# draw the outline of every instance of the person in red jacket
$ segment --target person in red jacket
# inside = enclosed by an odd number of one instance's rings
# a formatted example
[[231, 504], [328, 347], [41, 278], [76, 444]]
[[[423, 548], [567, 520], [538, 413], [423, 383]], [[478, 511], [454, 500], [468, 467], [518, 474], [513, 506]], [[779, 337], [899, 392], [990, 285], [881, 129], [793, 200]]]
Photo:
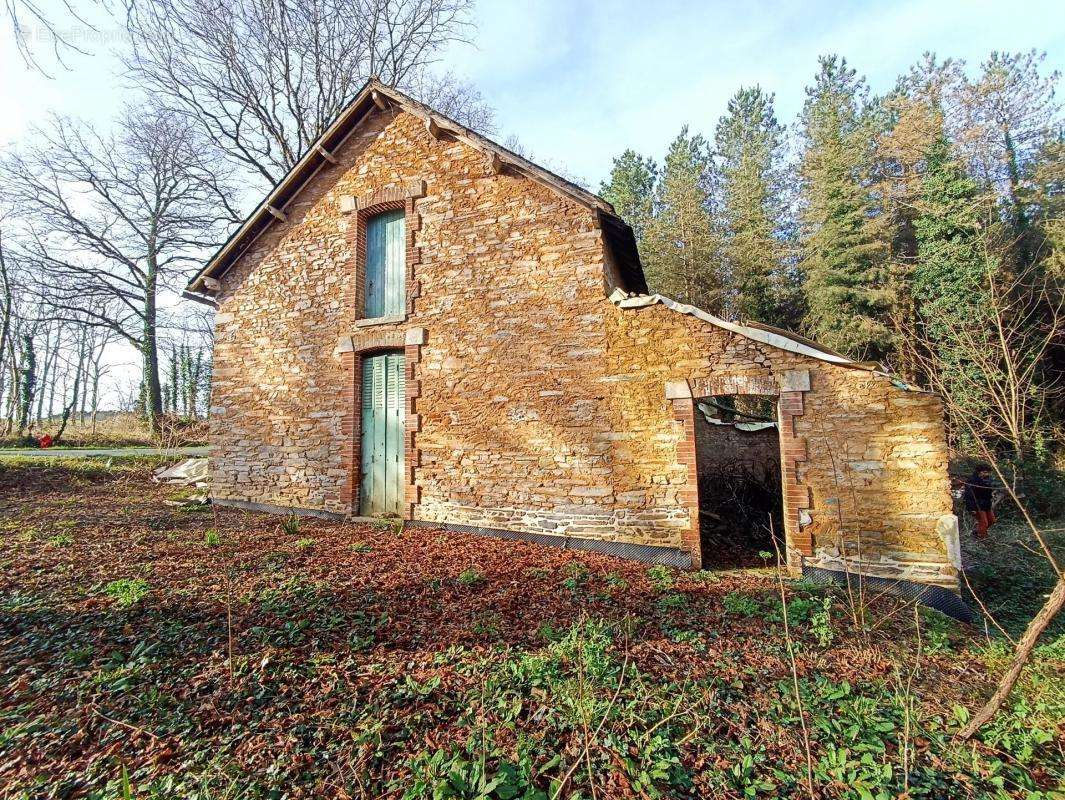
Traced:
[[993, 509], [993, 493], [994, 487], [991, 481], [991, 469], [987, 465], [981, 464], [976, 467], [970, 477], [966, 480], [963, 495], [963, 499], [967, 510], [974, 515], [976, 521], [975, 538], [984, 539], [988, 537], [988, 529], [997, 521]]
[[53, 443], [53, 437], [49, 434], [45, 433], [39, 437], [38, 442], [39, 447], [43, 449], [51, 447]]

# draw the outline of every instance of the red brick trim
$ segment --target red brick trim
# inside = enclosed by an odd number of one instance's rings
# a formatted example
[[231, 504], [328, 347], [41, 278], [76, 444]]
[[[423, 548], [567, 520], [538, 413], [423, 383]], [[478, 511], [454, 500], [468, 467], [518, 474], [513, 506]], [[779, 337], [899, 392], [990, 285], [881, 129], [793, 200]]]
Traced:
[[417, 473], [420, 466], [420, 451], [417, 446], [417, 437], [420, 430], [420, 416], [418, 412], [418, 402], [421, 394], [420, 387], [419, 366], [424, 335], [424, 329], [409, 330], [405, 350], [406, 371], [405, 378], [406, 395], [404, 445], [405, 475], [405, 519], [414, 519], [414, 509], [420, 502], [420, 490], [416, 483]]
[[679, 490], [678, 500], [689, 512], [689, 526], [683, 530], [681, 548], [690, 554], [693, 569], [700, 569], [702, 565], [700, 527], [699, 498], [694, 419], [694, 402], [691, 396], [671, 398], [673, 418], [681, 430], [681, 437], [677, 447], [677, 461], [686, 467], [687, 473], [686, 484]]
[[362, 362], [365, 355], [382, 350], [402, 350], [405, 356], [404, 441], [404, 502], [401, 509], [401, 518], [413, 519], [415, 506], [419, 501], [419, 491], [415, 482], [417, 469], [420, 465], [420, 453], [416, 445], [416, 436], [420, 428], [420, 418], [417, 413], [417, 399], [420, 395], [420, 382], [417, 368], [421, 358], [421, 348], [425, 338], [424, 329], [416, 328], [405, 331], [395, 331], [363, 337], [353, 337], [353, 350], [340, 353], [345, 378], [344, 393], [347, 409], [341, 423], [342, 441], [341, 467], [345, 475], [340, 494], [341, 502], [348, 508], [351, 515], [358, 515], [360, 510], [358, 506], [361, 486], [361, 409]]
[[[404, 350], [406, 377], [404, 455], [404, 518], [411, 519], [414, 505], [418, 504], [418, 491], [413, 479], [421, 458], [415, 444], [416, 430], [412, 430], [409, 421], [416, 418], [416, 401], [419, 391], [417, 367], [424, 338], [424, 329], [407, 330], [393, 329], [357, 331], [351, 336], [351, 348], [340, 353], [344, 379], [344, 399], [347, 410], [342, 421], [342, 452], [341, 465], [345, 475], [340, 499], [353, 515], [357, 515], [361, 480], [361, 373], [362, 357], [369, 352], [380, 350]], [[416, 268], [421, 262], [420, 248], [416, 244], [416, 238], [421, 229], [421, 219], [414, 202], [426, 194], [425, 180], [415, 179], [400, 185], [384, 187], [354, 198], [341, 198], [342, 210], [354, 212], [354, 224], [349, 227], [348, 236], [355, 256], [352, 267], [353, 296], [351, 300], [351, 321], [363, 318], [365, 301], [366, 224], [376, 214], [403, 209], [405, 217], [406, 316], [414, 314], [414, 303], [420, 293], [420, 284], [416, 277]]]
[[362, 377], [361, 372], [361, 355], [351, 351], [340, 353], [343, 382], [342, 396], [346, 410], [341, 422], [341, 467], [344, 476], [341, 486], [340, 501], [352, 514], [357, 513], [358, 495], [359, 491], [361, 448], [361, 417], [360, 410]]
[[811, 532], [801, 530], [800, 512], [811, 508], [812, 504], [809, 488], [800, 483], [798, 473], [799, 465], [807, 460], [807, 449], [806, 440], [795, 433], [795, 420], [804, 414], [804, 391], [780, 391], [778, 403], [778, 415], [781, 452], [781, 460], [785, 538], [787, 548], [808, 556], [813, 554], [813, 544]]
[[350, 205], [355, 214], [355, 223], [348, 232], [355, 255], [353, 268], [355, 289], [353, 320], [363, 318], [365, 299], [366, 226], [372, 216], [390, 211], [403, 210], [405, 216], [406, 312], [408, 316], [414, 313], [414, 302], [420, 293], [420, 284], [415, 276], [417, 266], [421, 263], [421, 253], [415, 239], [421, 228], [421, 219], [416, 210], [415, 201], [426, 195], [426, 182], [418, 179], [409, 181], [400, 186], [385, 187], [356, 197]]

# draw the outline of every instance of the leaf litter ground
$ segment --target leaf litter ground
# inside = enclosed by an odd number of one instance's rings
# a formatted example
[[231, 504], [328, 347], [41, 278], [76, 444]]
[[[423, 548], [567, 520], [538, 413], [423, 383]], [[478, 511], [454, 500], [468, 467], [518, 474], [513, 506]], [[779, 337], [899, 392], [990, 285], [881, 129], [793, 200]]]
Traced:
[[972, 745], [958, 746], [951, 737], [975, 703], [988, 695], [1009, 649], [957, 624], [889, 597], [862, 598], [790, 581], [785, 582], [801, 705], [797, 703], [776, 573], [772, 569], [687, 574], [603, 556], [449, 532], [303, 518], [292, 524], [265, 514], [166, 507], [175, 490], [150, 483], [150, 462], [7, 464], [0, 468], [3, 539], [0, 579], [0, 797], [406, 797], [592, 798], [808, 796], [811, 773], [817, 797], [1055, 797], [1062, 789], [1062, 683], [1065, 649], [1060, 639], [1045, 646], [1006, 710]]

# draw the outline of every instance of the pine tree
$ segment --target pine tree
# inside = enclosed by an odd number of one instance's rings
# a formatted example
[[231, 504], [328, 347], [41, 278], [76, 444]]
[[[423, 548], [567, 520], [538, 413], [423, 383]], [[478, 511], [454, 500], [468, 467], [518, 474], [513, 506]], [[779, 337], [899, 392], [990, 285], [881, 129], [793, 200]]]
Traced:
[[786, 304], [785, 249], [780, 234], [784, 216], [782, 154], [784, 130], [775, 117], [772, 96], [755, 87], [740, 89], [729, 101], [727, 114], [721, 117], [716, 129], [715, 142], [720, 162], [720, 182], [724, 231], [723, 268], [728, 284], [726, 304], [731, 316], [774, 324], [787, 324], [785, 309]]
[[895, 90], [880, 102], [887, 124], [878, 137], [876, 166], [879, 195], [882, 199], [884, 220], [890, 228], [890, 254], [888, 268], [888, 282], [893, 296], [892, 327], [898, 334], [898, 345], [891, 360], [891, 368], [912, 381], [926, 384], [928, 375], [923, 374], [922, 359], [911, 337], [920, 325], [912, 289], [912, 272], [919, 258], [915, 224], [921, 208], [926, 159], [937, 141], [947, 136], [947, 121], [943, 111], [944, 105], [957, 95], [964, 81], [961, 63], [949, 59], [940, 62], [934, 54], [927, 53], [899, 80]]
[[1033, 51], [1014, 54], [995, 52], [982, 64], [980, 78], [966, 85], [962, 94], [960, 108], [964, 121], [964, 131], [958, 140], [966, 147], [972, 171], [988, 186], [998, 192], [1014, 242], [1013, 263], [1019, 270], [1029, 266], [1037, 259], [1037, 232], [1032, 227], [1031, 211], [1027, 207], [1023, 179], [1046, 141], [1052, 139], [1062, 109], [1054, 96], [1060, 73], [1042, 74], [1040, 69], [1046, 55]]
[[686, 125], [670, 146], [655, 191], [655, 215], [647, 230], [643, 255], [649, 285], [656, 291], [715, 313], [722, 309], [722, 288], [720, 272], [721, 238], [710, 210], [711, 186], [711, 158], [706, 140], [701, 135], [690, 135]]
[[840, 57], [821, 57], [821, 68], [813, 87], [809, 87], [801, 118], [804, 147], [800, 169], [803, 186], [803, 206], [801, 212], [801, 263], [807, 309], [806, 327], [813, 336], [825, 344], [862, 359], [882, 359], [890, 349], [891, 335], [887, 321], [891, 306], [891, 293], [886, 287], [887, 237], [873, 203], [868, 183], [873, 131], [865, 106], [866, 86]]
[[613, 205], [616, 213], [632, 227], [638, 243], [642, 241], [653, 216], [653, 204], [654, 190], [658, 169], [653, 159], [641, 156], [631, 149], [627, 149], [619, 156], [614, 159], [609, 181], [601, 184], [600, 195]]
[[[918, 259], [911, 273], [911, 287], [924, 340], [939, 374], [936, 383], [951, 395], [953, 409], [974, 419], [980, 419], [988, 413], [986, 398], [971, 388], [987, 382], [987, 377], [974, 381], [963, 373], [976, 369], [970, 357], [970, 350], [991, 335], [989, 312], [991, 301], [981, 227], [986, 207], [978, 185], [954, 156], [950, 143], [942, 135], [934, 141], [925, 155], [919, 211], [914, 222]], [[957, 434], [964, 428], [961, 424], [952, 426]]]

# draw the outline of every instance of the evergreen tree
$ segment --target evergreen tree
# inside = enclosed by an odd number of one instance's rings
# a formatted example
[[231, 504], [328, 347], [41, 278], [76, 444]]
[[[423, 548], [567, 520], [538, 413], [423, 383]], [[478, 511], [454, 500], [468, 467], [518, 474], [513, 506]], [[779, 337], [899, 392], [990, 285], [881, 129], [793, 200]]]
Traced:
[[939, 61], [934, 54], [928, 53], [899, 80], [895, 90], [880, 102], [887, 126], [878, 136], [876, 166], [877, 191], [882, 200], [885, 223], [889, 228], [890, 254], [888, 268], [888, 284], [893, 296], [892, 327], [898, 334], [898, 345], [891, 360], [891, 368], [913, 381], [924, 383], [928, 377], [923, 372], [922, 359], [911, 338], [920, 325], [912, 289], [912, 272], [919, 258], [915, 223], [921, 209], [927, 158], [936, 143], [947, 136], [944, 104], [957, 94], [964, 81], [960, 63], [952, 60]]
[[616, 213], [632, 227], [638, 243], [642, 241], [653, 215], [653, 202], [655, 183], [658, 170], [654, 160], [650, 158], [645, 158], [628, 148], [619, 156], [614, 159], [609, 181], [601, 183], [600, 195], [613, 205]]
[[[951, 395], [953, 409], [974, 419], [982, 419], [988, 412], [986, 398], [972, 387], [987, 384], [988, 375], [982, 378], [964, 373], [978, 368], [972, 360], [970, 350], [991, 336], [988, 267], [981, 230], [985, 207], [979, 186], [956, 159], [944, 135], [933, 142], [925, 156], [919, 211], [914, 222], [918, 259], [911, 273], [911, 289], [915, 301], [923, 339], [939, 374], [937, 384]], [[952, 427], [957, 435], [965, 427], [956, 423]]]
[[841, 57], [821, 57], [821, 68], [814, 85], [809, 88], [800, 120], [804, 146], [800, 169], [803, 186], [803, 206], [801, 212], [801, 260], [807, 309], [806, 328], [820, 342], [863, 359], [881, 359], [888, 353], [892, 338], [888, 324], [892, 295], [886, 284], [887, 236], [873, 203], [869, 185], [873, 131], [865, 107], [866, 85]]
[[720, 272], [721, 238], [711, 213], [711, 157], [706, 139], [699, 135], [690, 135], [686, 125], [670, 146], [655, 191], [655, 215], [647, 230], [643, 255], [649, 285], [655, 291], [715, 313], [722, 309], [722, 288]]
[[724, 231], [723, 268], [728, 284], [726, 304], [731, 316], [774, 324], [786, 324], [785, 248], [780, 238], [781, 223], [784, 217], [782, 155], [784, 129], [777, 121], [773, 108], [773, 97], [756, 87], [740, 89], [729, 101], [726, 115], [721, 117], [716, 129], [715, 142], [720, 162], [720, 180]]
[[960, 105], [964, 128], [958, 138], [967, 151], [972, 170], [984, 183], [998, 192], [1013, 241], [1013, 263], [1019, 270], [1030, 266], [1038, 257], [1038, 232], [1032, 228], [1032, 212], [1027, 206], [1023, 178], [1060, 121], [1061, 105], [1054, 99], [1059, 73], [1042, 74], [1040, 68], [1046, 55], [1033, 51], [1014, 54], [995, 52], [982, 64], [980, 77], [965, 86]]

